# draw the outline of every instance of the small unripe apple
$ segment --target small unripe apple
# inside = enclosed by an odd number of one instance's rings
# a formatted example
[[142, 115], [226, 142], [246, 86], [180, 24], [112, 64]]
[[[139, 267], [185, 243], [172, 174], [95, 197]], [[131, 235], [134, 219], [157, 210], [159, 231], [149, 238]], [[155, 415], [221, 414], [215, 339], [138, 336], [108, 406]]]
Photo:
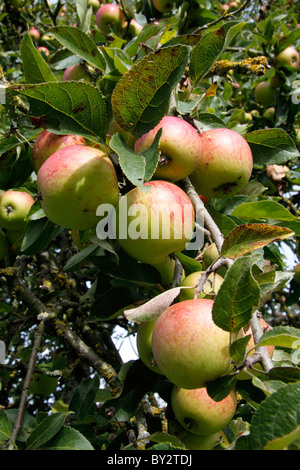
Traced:
[[0, 226], [9, 230], [19, 231], [23, 229], [26, 223], [25, 220], [34, 201], [33, 197], [27, 192], [21, 191], [8, 190], [4, 192], [0, 195]]
[[31, 27], [29, 30], [29, 34], [33, 40], [38, 41], [40, 37], [40, 33], [35, 27]]
[[230, 12], [236, 10], [238, 7], [238, 3], [235, 1], [233, 1], [229, 3], [229, 9], [228, 11]]
[[85, 139], [81, 136], [77, 135], [61, 135], [55, 134], [45, 129], [36, 139], [32, 149], [32, 153], [33, 165], [37, 173], [43, 163], [54, 153], [58, 150], [73, 145], [85, 145], [86, 143]]
[[154, 359], [152, 349], [152, 338], [153, 330], [156, 320], [152, 320], [154, 321], [149, 321], [140, 323], [138, 327], [136, 341], [137, 348], [139, 356], [143, 363], [151, 370], [159, 374], [162, 374]]
[[189, 390], [177, 387], [174, 387], [171, 396], [171, 405], [175, 416], [181, 425], [187, 430], [195, 434], [203, 436], [207, 436], [222, 430], [230, 423], [235, 414], [237, 406], [237, 399], [235, 391], [231, 391], [223, 400], [216, 402], [209, 396], [205, 387]]
[[69, 229], [88, 230], [96, 226], [101, 219], [96, 214], [98, 206], [102, 204], [116, 205], [119, 198], [118, 182], [114, 166], [109, 157], [99, 149], [83, 145], [73, 145], [61, 149], [52, 154], [41, 166], [37, 175], [37, 183], [41, 196], [41, 204], [44, 211], [49, 220], [56, 224]]
[[299, 52], [293, 46], [289, 46], [278, 54], [275, 59], [275, 66], [276, 68], [289, 67], [296, 69], [298, 68], [300, 63], [300, 59]]
[[167, 308], [158, 318], [155, 324], [152, 337], [152, 348], [155, 361], [162, 372], [173, 384], [186, 389], [192, 389], [206, 386], [210, 382], [227, 373], [231, 359], [229, 350], [230, 342], [230, 333], [218, 327], [214, 322], [212, 317], [213, 299], [194, 299], [177, 303]]
[[194, 210], [190, 200], [184, 191], [175, 184], [165, 181], [154, 180], [144, 184], [145, 189], [150, 188], [146, 192], [136, 187], [121, 198], [117, 207], [117, 237], [120, 247], [131, 257], [147, 264], [156, 265], [164, 261], [169, 254], [182, 251], [192, 238], [194, 226]]
[[88, 0], [89, 6], [92, 6], [93, 9], [97, 11], [100, 8], [101, 4], [100, 0]]
[[300, 128], [295, 128], [295, 135], [296, 133], [295, 139], [297, 146], [300, 147]]
[[190, 174], [190, 179], [198, 194], [212, 198], [222, 198], [235, 195], [247, 184], [251, 175], [253, 166], [253, 159], [251, 150], [247, 141], [238, 133], [230, 129], [222, 128], [217, 128], [203, 132], [200, 136], [202, 143], [202, 151], [200, 159], [195, 170]]
[[[182, 289], [179, 296], [180, 301], [192, 299], [194, 298], [194, 292], [195, 288], [199, 282], [204, 273], [203, 271], [198, 271], [190, 274], [182, 281], [181, 286], [186, 287], [191, 287], [186, 289]], [[220, 275], [216, 273], [211, 273], [206, 281], [204, 285], [203, 291], [198, 295], [198, 298], [208, 298], [213, 299], [219, 290], [224, 279]]]
[[65, 81], [69, 81], [73, 80], [78, 81], [80, 80], [91, 81], [91, 77], [87, 70], [80, 64], [76, 64], [67, 68], [66, 68], [63, 74], [62, 80]]
[[226, 437], [223, 431], [219, 431], [215, 433], [202, 436], [193, 433], [188, 431], [184, 431], [179, 437], [181, 441], [186, 447], [189, 450], [209, 450], [216, 446], [219, 442], [226, 441]]
[[173, 7], [173, 3], [175, 3], [171, 0], [153, 0], [153, 5], [157, 11], [158, 11], [161, 13], [170, 13]]
[[148, 148], [152, 143], [159, 129], [163, 129], [159, 144], [160, 160], [154, 175], [154, 179], [161, 179], [176, 182], [190, 175], [196, 167], [201, 158], [202, 145], [200, 137], [198, 133], [194, 127], [183, 119], [173, 116], [164, 116], [158, 125], [138, 139], [135, 144], [135, 152], [139, 153]]
[[271, 108], [267, 108], [264, 112], [263, 117], [268, 120], [273, 120], [275, 116], [275, 107], [269, 107]]
[[275, 74], [270, 80], [270, 84], [272, 87], [273, 88], [280, 88], [284, 83], [284, 81], [282, 77], [277, 74]]
[[300, 264], [297, 264], [294, 268], [294, 277], [293, 279], [298, 283], [300, 283]]
[[212, 243], [204, 250], [202, 264], [204, 270], [207, 270], [210, 265], [218, 258], [219, 254], [217, 247], [215, 243]]
[[135, 145], [136, 140], [135, 136], [126, 131], [120, 127], [115, 119], [113, 118], [109, 125], [108, 130], [108, 136], [110, 137], [117, 133], [120, 133], [123, 137], [127, 146], [132, 149], [134, 148], [134, 143]]
[[129, 28], [129, 33], [132, 38], [133, 38], [139, 35], [139, 34], [143, 28], [133, 17], [130, 21]]
[[112, 30], [114, 33], [118, 33], [121, 29], [125, 21], [125, 17], [122, 11], [118, 5], [114, 4], [103, 4], [98, 10], [96, 14], [96, 25], [101, 33], [105, 35], [109, 34]]
[[8, 252], [9, 248], [9, 243], [6, 235], [1, 229], [0, 232], [0, 260], [1, 260], [5, 257]]
[[40, 46], [36, 49], [41, 53], [42, 53], [46, 56], [48, 57], [50, 54], [50, 52], [48, 48], [43, 46]]
[[257, 103], [264, 107], [269, 107], [275, 105], [276, 95], [275, 89], [271, 86], [270, 82], [263, 81], [258, 84], [255, 89], [254, 92], [255, 99]]
[[230, 8], [228, 4], [222, 4], [220, 8], [221, 12], [223, 13], [229, 10], [229, 8]]

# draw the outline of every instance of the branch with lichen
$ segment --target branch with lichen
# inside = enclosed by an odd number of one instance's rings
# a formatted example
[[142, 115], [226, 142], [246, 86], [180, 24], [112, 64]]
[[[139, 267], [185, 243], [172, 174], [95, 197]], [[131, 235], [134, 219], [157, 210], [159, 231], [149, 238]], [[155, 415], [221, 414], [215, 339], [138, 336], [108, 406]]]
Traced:
[[249, 58], [239, 61], [221, 60], [216, 62], [207, 75], [208, 76], [218, 75], [221, 76], [227, 76], [229, 71], [233, 70], [242, 75], [252, 74], [260, 76], [265, 74], [268, 66], [267, 58], [262, 55], [253, 58]]

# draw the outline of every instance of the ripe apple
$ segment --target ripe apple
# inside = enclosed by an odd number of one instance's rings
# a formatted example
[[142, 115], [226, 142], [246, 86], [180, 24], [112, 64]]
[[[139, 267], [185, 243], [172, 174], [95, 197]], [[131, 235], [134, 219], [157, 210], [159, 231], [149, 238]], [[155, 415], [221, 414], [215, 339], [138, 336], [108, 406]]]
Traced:
[[62, 80], [65, 81], [69, 81], [74, 80], [78, 81], [80, 80], [91, 81], [91, 77], [90, 75], [87, 71], [82, 65], [78, 63], [65, 69], [63, 75]]
[[294, 275], [293, 279], [298, 283], [300, 283], [300, 263], [298, 264], [294, 267]]
[[235, 391], [231, 391], [229, 395], [220, 401], [216, 402], [209, 396], [205, 387], [189, 390], [175, 386], [172, 388], [171, 401], [171, 405], [175, 416], [180, 424], [187, 430], [197, 435], [206, 436], [222, 430], [230, 423], [235, 414], [237, 406], [237, 399]]
[[61, 135], [55, 134], [45, 129], [37, 138], [33, 145], [32, 152], [33, 165], [37, 173], [43, 163], [54, 153], [58, 150], [68, 146], [75, 145], [85, 145], [86, 143], [85, 139], [81, 136], [77, 135]]
[[4, 228], [9, 230], [18, 231], [23, 229], [26, 223], [25, 219], [34, 201], [33, 197], [29, 193], [22, 191], [7, 190], [0, 195], [0, 225]]
[[48, 57], [50, 54], [50, 52], [48, 48], [43, 46], [39, 46], [37, 49], [39, 52], [44, 54], [46, 54], [44, 55]]
[[159, 129], [163, 129], [159, 144], [160, 160], [153, 178], [167, 180], [173, 182], [178, 181], [190, 175], [196, 167], [201, 158], [202, 143], [199, 135], [195, 128], [187, 122], [180, 118], [172, 116], [164, 116], [158, 125], [138, 139], [135, 144], [135, 152], [140, 153], [151, 145]]
[[188, 450], [210, 450], [218, 444], [227, 439], [223, 431], [221, 431], [203, 436], [198, 435], [188, 431], [184, 431], [179, 437], [180, 441], [185, 445]]
[[5, 257], [8, 252], [9, 248], [9, 243], [6, 235], [1, 229], [0, 232], [0, 260], [1, 260]]
[[122, 249], [133, 258], [147, 264], [156, 265], [164, 261], [169, 254], [182, 251], [193, 236], [194, 222], [194, 210], [190, 200], [184, 191], [173, 183], [158, 180], [145, 183], [144, 187], [150, 189], [146, 192], [136, 187], [121, 198], [117, 207], [117, 214], [116, 235]]
[[201, 387], [227, 373], [231, 360], [229, 351], [230, 343], [230, 333], [223, 330], [214, 323], [212, 316], [213, 300], [209, 299], [193, 299], [177, 303], [167, 308], [158, 318], [154, 327], [152, 338], [152, 348], [155, 361], [162, 372], [173, 384], [186, 389], [192, 389]]
[[125, 21], [125, 18], [123, 13], [119, 6], [115, 4], [103, 4], [98, 10], [96, 14], [96, 24], [101, 33], [105, 35], [110, 33], [112, 31], [117, 34], [121, 29]]
[[[180, 286], [191, 287], [187, 289], [182, 289], [179, 296], [179, 300], [182, 301], [192, 299], [194, 298], [194, 290], [204, 273], [203, 271], [199, 271], [189, 274], [182, 282]], [[222, 283], [224, 279], [220, 275], [216, 273], [211, 273], [205, 283], [203, 291], [198, 296], [198, 298], [206, 298], [213, 299], [220, 288]]]
[[52, 154], [41, 166], [37, 175], [37, 182], [41, 197], [41, 205], [47, 217], [54, 223], [69, 229], [86, 230], [93, 228], [100, 219], [95, 213], [100, 204], [110, 204], [114, 206], [117, 204], [119, 195], [117, 176], [113, 164], [108, 156], [100, 150], [89, 146], [79, 145], [73, 145], [61, 149]]
[[274, 105], [275, 103], [276, 97], [276, 93], [275, 89], [271, 86], [270, 82], [262, 81], [256, 87], [254, 91], [254, 93], [255, 99], [257, 103], [264, 107], [269, 107]]
[[300, 61], [300, 56], [298, 51], [293, 46], [289, 46], [282, 51], [276, 56], [275, 61], [275, 66], [276, 68], [289, 67], [297, 69], [299, 67]]
[[40, 33], [36, 28], [32, 26], [29, 30], [29, 34], [33, 40], [38, 41], [40, 37]]
[[155, 9], [161, 13], [168, 13], [172, 11], [173, 5], [174, 2], [171, 0], [153, 0], [153, 5], [155, 8]]
[[252, 172], [253, 164], [253, 159], [250, 147], [246, 140], [239, 134], [231, 129], [221, 128], [217, 128], [203, 132], [200, 136], [202, 143], [202, 154], [196, 168], [190, 176], [191, 183], [193, 184], [198, 194], [211, 198], [222, 198], [232, 196], [241, 191], [248, 182]]
[[151, 370], [159, 374], [162, 374], [154, 359], [152, 349], [152, 338], [153, 330], [156, 320], [152, 320], [154, 321], [149, 321], [140, 323], [138, 327], [136, 339], [136, 343], [139, 356], [143, 363]]
[[[246, 336], [250, 334], [252, 336], [251, 337], [247, 345], [246, 351], [248, 354], [248, 356], [250, 356], [255, 352], [254, 348], [255, 344], [252, 332], [249, 324], [245, 327], [244, 327], [241, 333]], [[240, 371], [236, 376], [238, 380], [247, 380], [252, 379], [252, 377], [244, 371]], [[270, 330], [270, 327], [263, 318], [260, 318], [260, 323], [262, 328], [264, 332]], [[268, 345], [267, 348], [270, 358], [272, 359], [274, 353], [275, 347], [272, 345]], [[262, 370], [260, 363], [255, 363], [253, 367], [255, 367], [255, 369]], [[258, 372], [257, 372], [252, 369], [249, 371], [254, 375], [258, 375]]]

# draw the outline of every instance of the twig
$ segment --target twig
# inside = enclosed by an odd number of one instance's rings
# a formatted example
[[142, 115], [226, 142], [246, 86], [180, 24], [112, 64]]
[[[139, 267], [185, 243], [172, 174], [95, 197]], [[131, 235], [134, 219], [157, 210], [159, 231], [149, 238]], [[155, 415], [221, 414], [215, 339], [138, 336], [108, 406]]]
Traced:
[[[261, 314], [257, 311], [254, 311], [252, 318], [250, 323], [253, 336], [254, 342], [256, 345], [258, 343], [263, 333], [263, 332], [259, 318], [259, 314]], [[254, 354], [259, 354], [261, 358], [261, 361], [260, 361], [265, 372], [269, 372], [269, 370], [273, 368], [273, 364], [269, 354], [266, 346], [261, 346], [257, 348], [256, 349], [256, 353]]]
[[200, 27], [193, 31], [193, 34], [197, 34], [201, 31], [205, 30], [224, 20], [230, 19], [231, 17], [236, 15], [238, 14], [249, 6], [251, 2], [251, 0], [246, 0], [244, 4], [243, 4], [237, 9], [231, 12], [226, 12], [221, 16], [215, 20]]

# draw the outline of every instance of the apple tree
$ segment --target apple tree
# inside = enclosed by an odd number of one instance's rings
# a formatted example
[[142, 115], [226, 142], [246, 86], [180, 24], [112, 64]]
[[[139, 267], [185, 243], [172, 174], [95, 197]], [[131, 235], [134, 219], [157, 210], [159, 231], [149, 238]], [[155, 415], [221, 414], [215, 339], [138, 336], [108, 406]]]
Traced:
[[[0, 445], [2, 450], [180, 450], [299, 450], [300, 367], [299, 238], [300, 232], [299, 161], [300, 139], [300, 4], [289, 0], [243, 0], [232, 2], [145, 0], [100, 1], [96, 0], [4, 0], [0, 6]], [[130, 357], [119, 349], [120, 340], [133, 347]], [[157, 218], [148, 215], [155, 203]], [[167, 237], [162, 232], [172, 221]], [[136, 209], [130, 212], [124, 201]]]

